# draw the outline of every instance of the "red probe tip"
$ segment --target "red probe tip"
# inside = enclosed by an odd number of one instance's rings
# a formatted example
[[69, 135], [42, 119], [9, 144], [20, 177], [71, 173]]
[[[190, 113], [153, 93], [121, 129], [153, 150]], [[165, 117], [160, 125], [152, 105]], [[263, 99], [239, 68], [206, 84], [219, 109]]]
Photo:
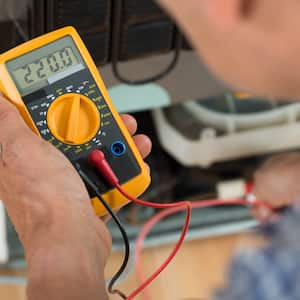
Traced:
[[101, 150], [95, 150], [90, 153], [90, 154], [88, 158], [88, 162], [98, 170], [103, 176], [111, 185], [115, 186], [119, 184], [119, 181], [117, 177], [107, 161], [104, 154]]

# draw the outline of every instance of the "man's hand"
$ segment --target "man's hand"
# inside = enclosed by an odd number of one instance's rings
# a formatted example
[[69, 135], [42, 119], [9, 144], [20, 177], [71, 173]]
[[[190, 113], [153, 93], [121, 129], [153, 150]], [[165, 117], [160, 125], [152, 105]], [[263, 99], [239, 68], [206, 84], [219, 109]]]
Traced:
[[[0, 96], [0, 199], [2, 199], [23, 244], [28, 265], [29, 286], [28, 288], [29, 300], [51, 299], [106, 299], [103, 270], [110, 252], [111, 244], [111, 239], [104, 223], [95, 216], [89, 200], [89, 196], [81, 179], [71, 164], [64, 155], [51, 145], [35, 135], [26, 125], [16, 109], [4, 98]], [[134, 139], [143, 157], [149, 154], [151, 147], [150, 139], [142, 135], [137, 135]], [[132, 135], [137, 128], [136, 120], [125, 114], [123, 119]]]
[[[299, 182], [300, 174], [300, 153], [291, 153], [289, 154], [283, 154], [274, 156], [263, 165], [255, 174], [254, 193], [257, 198], [268, 203], [275, 208], [281, 208], [293, 204], [296, 200], [300, 199], [300, 186]], [[254, 215], [260, 220], [264, 222], [268, 221], [272, 217], [272, 213], [268, 208], [263, 207], [253, 209]]]

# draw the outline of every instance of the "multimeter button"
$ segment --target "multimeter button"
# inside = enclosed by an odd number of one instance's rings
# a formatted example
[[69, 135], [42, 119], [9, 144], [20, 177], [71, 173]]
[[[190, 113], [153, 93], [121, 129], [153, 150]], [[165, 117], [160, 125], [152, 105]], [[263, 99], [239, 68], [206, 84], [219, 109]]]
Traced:
[[54, 136], [59, 140], [67, 144], [78, 145], [89, 142], [97, 133], [100, 127], [100, 114], [95, 104], [88, 98], [80, 94], [70, 93], [71, 94], [62, 95], [53, 102], [49, 108], [47, 118], [49, 128]]

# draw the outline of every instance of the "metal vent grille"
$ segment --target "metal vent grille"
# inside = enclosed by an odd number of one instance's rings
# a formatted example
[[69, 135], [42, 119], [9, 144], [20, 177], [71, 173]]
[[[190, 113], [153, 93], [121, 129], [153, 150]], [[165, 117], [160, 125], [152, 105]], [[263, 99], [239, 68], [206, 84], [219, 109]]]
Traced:
[[151, 0], [126, 0], [123, 4], [123, 11], [121, 23], [120, 50], [120, 60], [127, 60], [139, 57], [147, 56], [159, 53], [165, 53], [171, 51], [174, 45], [174, 31], [175, 27], [173, 23], [167, 15]]
[[98, 65], [103, 65], [111, 62], [112, 50], [112, 38], [114, 25], [114, 13], [119, 3], [121, 5], [120, 28], [118, 37], [119, 51], [119, 60], [124, 61], [169, 52], [174, 49], [175, 30], [175, 26], [171, 19], [157, 6], [153, 0], [63, 0], [32, 0], [32, 36], [39, 35], [61, 27], [70, 25], [77, 28], [95, 60]]
[[112, 1], [108, 0], [84, 0], [86, 1], [78, 0], [48, 0], [45, 12], [44, 13], [45, 15], [46, 31], [51, 31], [62, 27], [71, 25], [77, 28], [90, 51], [95, 61], [100, 65], [107, 63], [109, 59], [110, 36], [111, 4]]

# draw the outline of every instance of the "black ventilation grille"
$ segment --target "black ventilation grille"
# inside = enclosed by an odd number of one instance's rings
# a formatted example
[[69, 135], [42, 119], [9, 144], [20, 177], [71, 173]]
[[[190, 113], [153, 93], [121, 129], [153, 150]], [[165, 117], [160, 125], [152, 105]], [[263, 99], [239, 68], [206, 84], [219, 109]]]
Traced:
[[78, 30], [97, 64], [103, 65], [111, 62], [112, 50], [112, 32], [115, 25], [113, 21], [113, 15], [118, 3], [122, 4], [121, 22], [121, 26], [118, 37], [119, 53], [119, 60], [123, 61], [170, 52], [174, 47], [175, 25], [167, 15], [157, 6], [153, 0], [125, 0], [121, 1], [117, 0], [32, 0], [32, 36], [36, 36], [69, 25], [73, 26]]
[[[113, 58], [117, 58], [113, 61], [124, 61], [172, 52], [178, 44], [178, 31], [174, 23], [169, 17], [155, 2], [155, 0], [30, 0], [30, 6], [28, 6], [28, 13], [23, 14], [22, 19], [17, 20], [29, 40], [33, 38], [66, 26], [73, 26], [78, 30], [94, 59], [97, 65], [104, 65], [112, 62]], [[4, 37], [0, 43], [0, 53], [12, 48], [26, 40], [14, 22], [9, 20], [0, 22], [1, 29]], [[118, 19], [120, 22], [120, 26], [116, 26], [114, 15], [118, 8], [118, 3], [121, 4], [120, 15]], [[180, 46], [175, 49], [191, 50], [185, 39]], [[112, 54], [117, 52], [117, 56]]]
[[164, 21], [149, 22], [132, 25], [122, 32], [121, 46], [120, 53], [120, 60], [127, 60], [157, 54], [166, 53], [170, 51], [172, 47], [173, 43], [174, 33], [174, 26], [171, 22], [163, 20]]
[[54, 11], [54, 15], [55, 25], [60, 27], [65, 26], [72, 24], [77, 26], [78, 30], [91, 31], [107, 30], [108, 27], [109, 29], [110, 23], [111, 1], [107, 0], [102, 0], [98, 1], [92, 0], [55, 0], [53, 1], [49, 1], [49, 3], [53, 2], [49, 8]]
[[97, 64], [102, 65], [108, 62], [109, 58], [111, 27], [111, 0], [106, 0], [47, 0], [47, 10], [45, 11], [46, 29], [48, 32], [69, 25], [73, 26], [78, 30]]
[[166, 18], [166, 14], [151, 0], [127, 0], [125, 2], [124, 0], [123, 13], [124, 22], [127, 24], [135, 24], [139, 22], [145, 22], [159, 19]]
[[151, 0], [126, 0], [123, 4], [120, 39], [120, 53], [119, 60], [128, 60], [162, 53], [166, 53], [172, 50], [174, 39], [174, 32], [175, 26], [169, 17]]

